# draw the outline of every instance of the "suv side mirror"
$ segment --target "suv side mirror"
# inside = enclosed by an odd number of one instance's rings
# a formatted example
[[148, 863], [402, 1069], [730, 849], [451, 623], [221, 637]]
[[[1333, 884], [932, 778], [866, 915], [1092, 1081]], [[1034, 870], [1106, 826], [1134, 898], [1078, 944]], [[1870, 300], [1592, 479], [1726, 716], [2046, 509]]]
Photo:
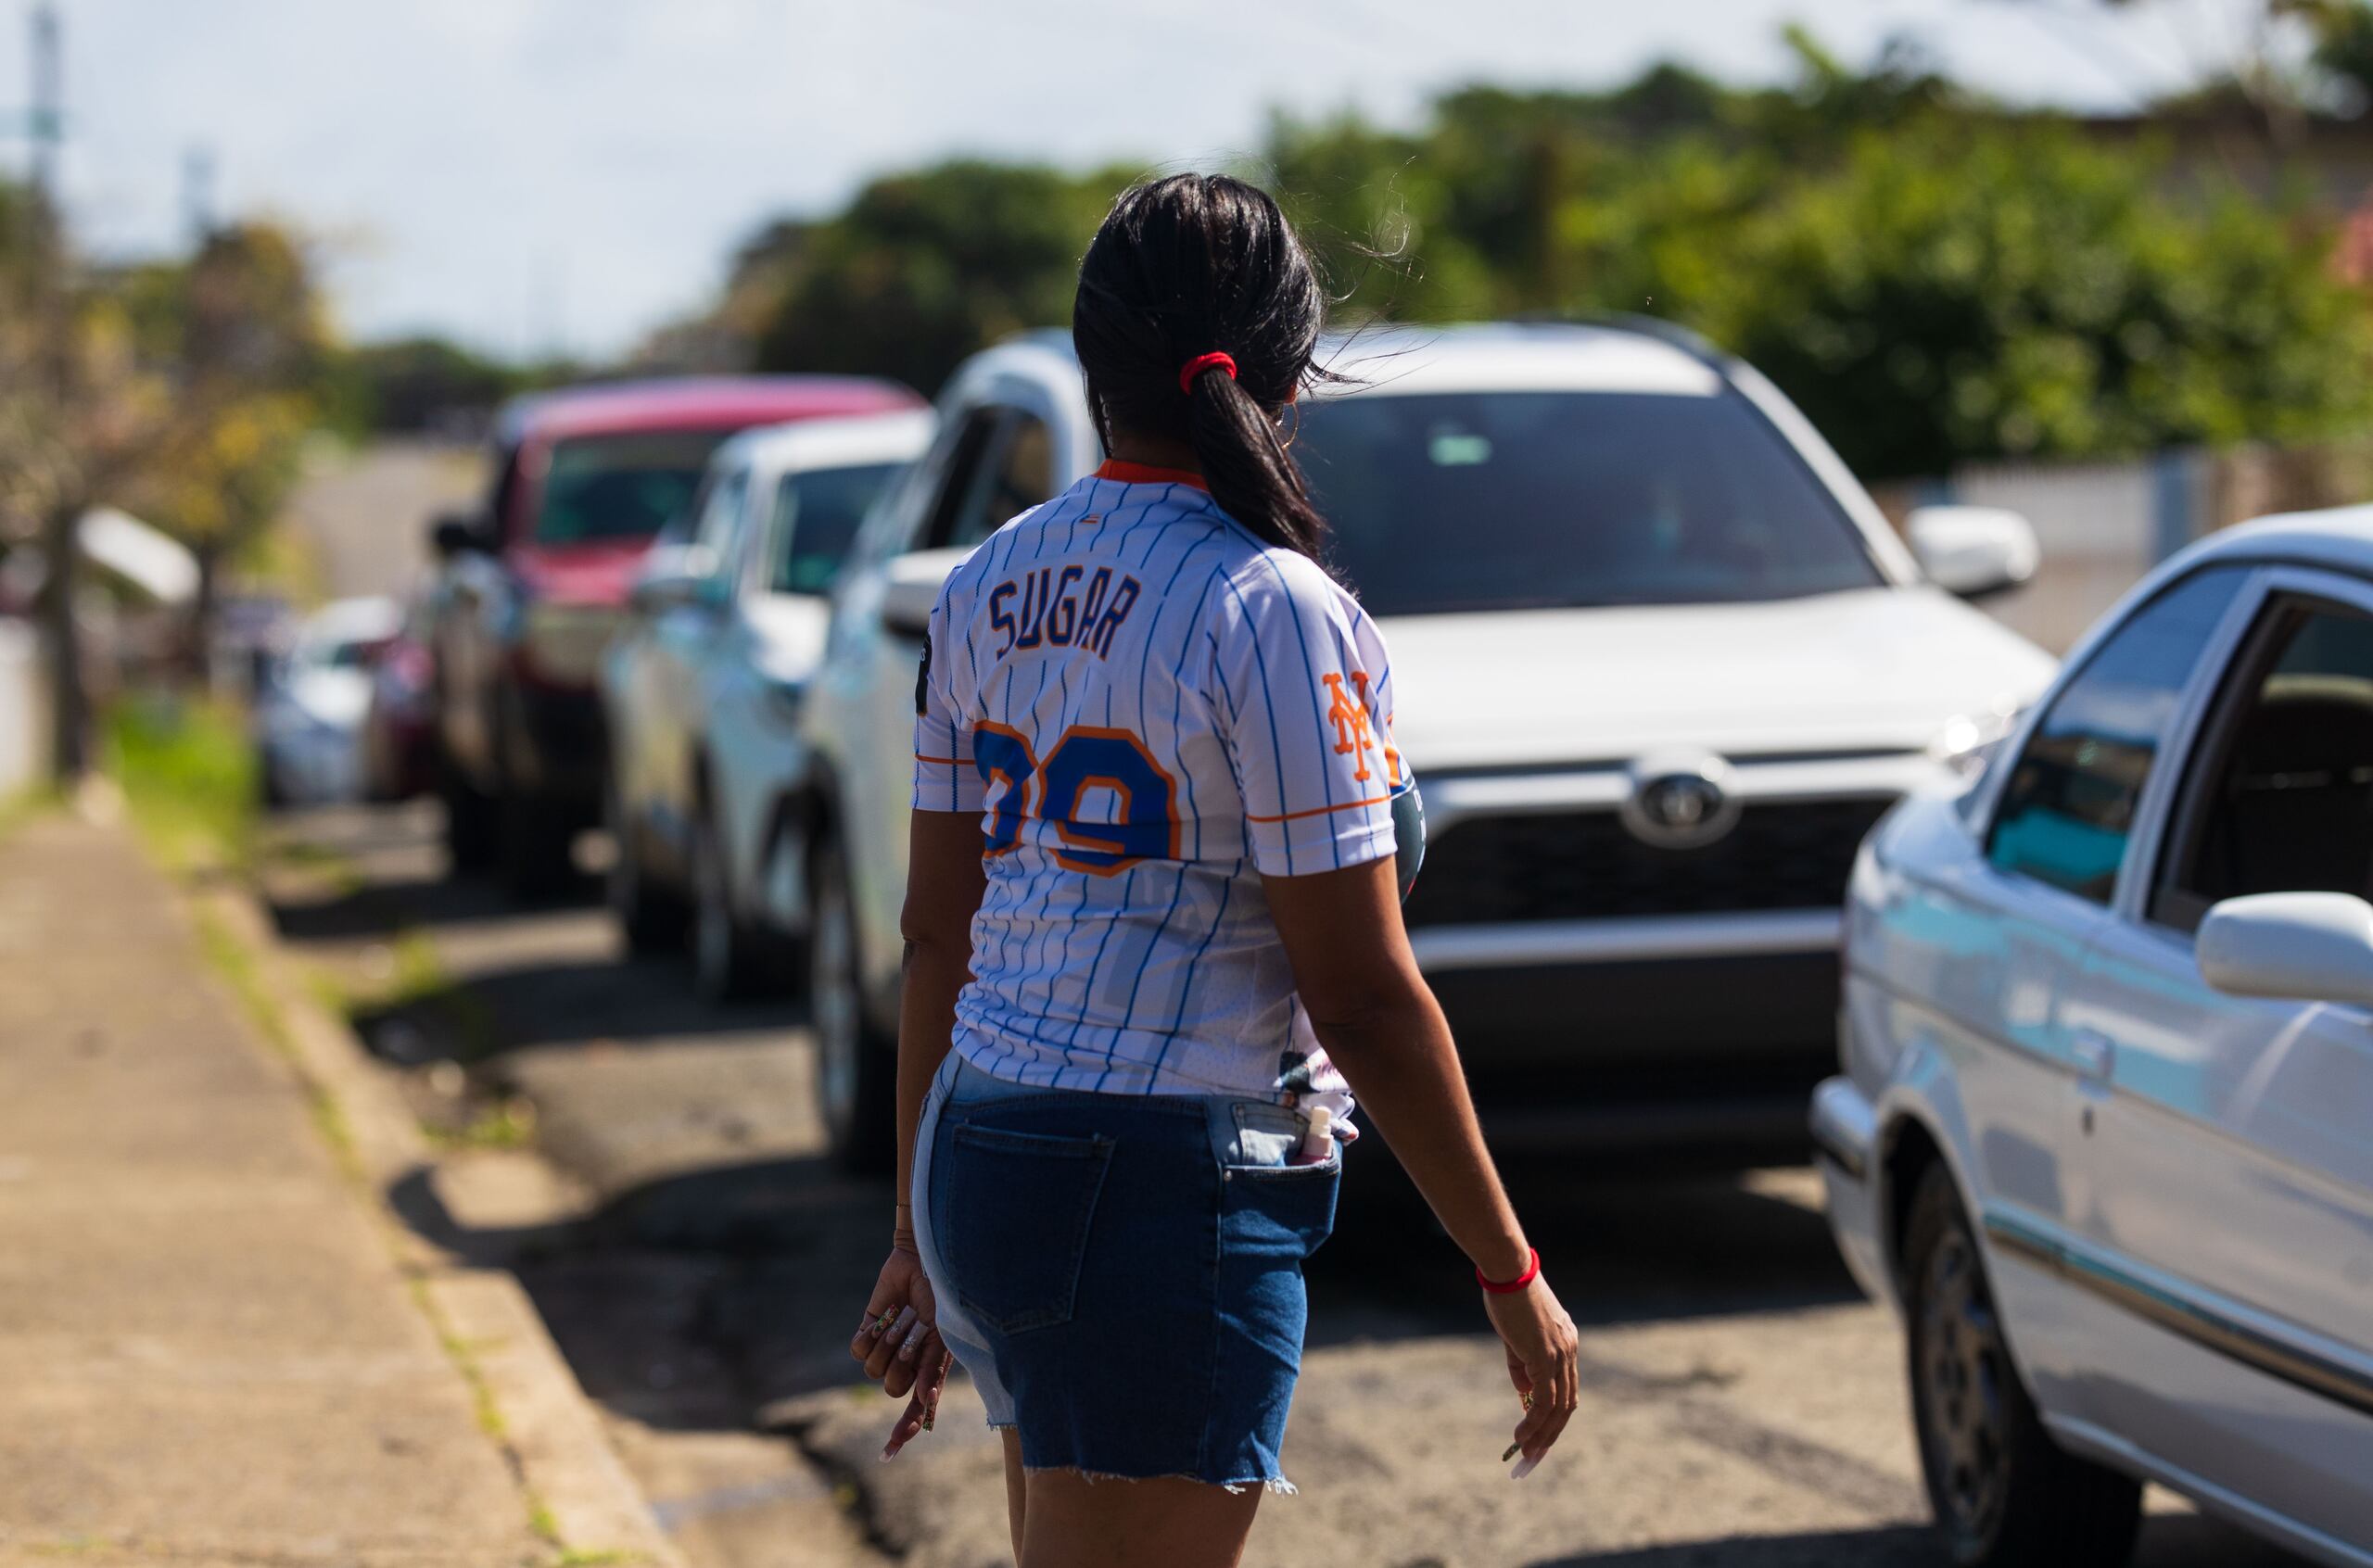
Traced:
[[2022, 514], [2003, 509], [1979, 506], [1940, 505], [1916, 508], [1909, 515], [1906, 529], [1909, 544], [1923, 571], [1939, 587], [1959, 597], [1974, 601], [2021, 586], [2035, 576], [2040, 562], [2040, 547], [2032, 525]]
[[885, 628], [897, 635], [920, 641], [927, 634], [930, 616], [948, 575], [971, 553], [968, 549], [921, 550], [893, 558], [885, 572], [880, 612]]
[[428, 540], [435, 554], [448, 560], [466, 552], [489, 552], [492, 548], [492, 540], [479, 512], [455, 512], [440, 515], [432, 520]]
[[2347, 893], [2299, 891], [2247, 895], [2222, 901], [2211, 908], [2197, 935], [2196, 955], [2202, 976], [2213, 988], [2227, 994], [2304, 1002], [2331, 1002], [2373, 1008], [2373, 904]]

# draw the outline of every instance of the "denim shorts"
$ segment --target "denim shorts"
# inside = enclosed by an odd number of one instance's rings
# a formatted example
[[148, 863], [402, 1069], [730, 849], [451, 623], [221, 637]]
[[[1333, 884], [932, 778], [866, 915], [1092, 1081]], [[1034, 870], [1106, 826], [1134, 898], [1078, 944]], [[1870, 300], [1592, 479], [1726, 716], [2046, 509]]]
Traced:
[[912, 1192], [918, 1246], [937, 1301], [939, 1332], [979, 1387], [993, 1426], [1018, 1428], [1024, 1467], [1117, 1478], [1178, 1477], [1288, 1492], [1278, 1461], [1307, 1319], [1302, 1263], [1330, 1233], [1341, 1164], [1340, 1149], [1323, 1164], [1292, 1165], [1304, 1130], [1300, 1113], [1275, 1103], [1223, 1097], [1124, 1095], [1030, 1087], [995, 1079], [951, 1053], [930, 1091], [919, 1128]]

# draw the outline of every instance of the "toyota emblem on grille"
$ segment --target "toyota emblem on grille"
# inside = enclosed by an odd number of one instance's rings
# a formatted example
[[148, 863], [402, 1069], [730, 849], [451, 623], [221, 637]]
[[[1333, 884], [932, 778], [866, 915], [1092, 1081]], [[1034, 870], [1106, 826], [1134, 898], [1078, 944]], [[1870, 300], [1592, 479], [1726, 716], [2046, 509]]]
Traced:
[[1728, 764], [1708, 752], [1645, 757], [1633, 764], [1630, 770], [1631, 788], [1619, 813], [1624, 825], [1640, 841], [1661, 848], [1686, 849], [1708, 845], [1726, 836], [1737, 823], [1741, 809]]

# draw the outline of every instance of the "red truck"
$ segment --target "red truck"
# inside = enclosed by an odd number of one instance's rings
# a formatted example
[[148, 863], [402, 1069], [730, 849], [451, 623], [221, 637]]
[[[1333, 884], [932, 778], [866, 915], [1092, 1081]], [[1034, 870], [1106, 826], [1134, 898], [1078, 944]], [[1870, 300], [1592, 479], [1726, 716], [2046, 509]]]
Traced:
[[595, 681], [603, 649], [624, 618], [629, 588], [642, 558], [665, 525], [690, 510], [713, 449], [750, 426], [922, 407], [913, 392], [886, 380], [788, 375], [669, 379], [593, 386], [531, 397], [511, 405], [496, 426], [492, 490], [480, 512], [438, 520], [431, 535], [439, 572], [428, 599], [435, 773], [447, 815], [447, 848], [454, 870], [498, 869], [508, 890], [525, 896], [549, 891], [568, 878], [575, 835], [597, 818], [607, 744]]

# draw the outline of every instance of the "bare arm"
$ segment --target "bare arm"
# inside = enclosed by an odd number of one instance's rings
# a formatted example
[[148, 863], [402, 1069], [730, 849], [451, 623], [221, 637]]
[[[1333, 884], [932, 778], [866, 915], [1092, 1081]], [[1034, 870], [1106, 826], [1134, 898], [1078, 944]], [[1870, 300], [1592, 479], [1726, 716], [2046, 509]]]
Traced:
[[[896, 1191], [898, 1203], [906, 1205], [911, 1191], [915, 1135], [924, 1097], [951, 1044], [957, 997], [971, 977], [971, 925], [985, 891], [980, 818], [976, 813], [915, 811], [911, 817], [907, 894], [900, 920], [905, 952], [898, 1037]], [[910, 1242], [912, 1233], [902, 1208], [897, 1234]]]
[[936, 1303], [919, 1255], [909, 1205], [918, 1123], [932, 1081], [951, 1046], [957, 997], [970, 978], [971, 921], [985, 889], [978, 815], [918, 810], [911, 816], [908, 886], [900, 925], [905, 942], [898, 1048], [896, 1109], [896, 1208], [891, 1248], [851, 1345], [851, 1353], [893, 1397], [912, 1391], [912, 1398], [893, 1430], [882, 1458], [888, 1459], [932, 1423], [948, 1359], [936, 1331]]
[[[1364, 1112], [1387, 1140], [1448, 1233], [1488, 1279], [1513, 1280], [1526, 1272], [1531, 1254], [1484, 1144], [1447, 1022], [1415, 963], [1402, 925], [1392, 860], [1389, 856], [1363, 866], [1312, 875], [1263, 879], [1271, 911], [1291, 964], [1300, 997], [1321, 1043], [1349, 1081]], [[1520, 1394], [1542, 1392], [1516, 1431], [1529, 1457], [1538, 1460], [1563, 1429], [1577, 1394], [1577, 1342], [1572, 1323], [1542, 1280], [1520, 1295], [1486, 1295], [1485, 1307], [1508, 1348], [1511, 1372]]]

